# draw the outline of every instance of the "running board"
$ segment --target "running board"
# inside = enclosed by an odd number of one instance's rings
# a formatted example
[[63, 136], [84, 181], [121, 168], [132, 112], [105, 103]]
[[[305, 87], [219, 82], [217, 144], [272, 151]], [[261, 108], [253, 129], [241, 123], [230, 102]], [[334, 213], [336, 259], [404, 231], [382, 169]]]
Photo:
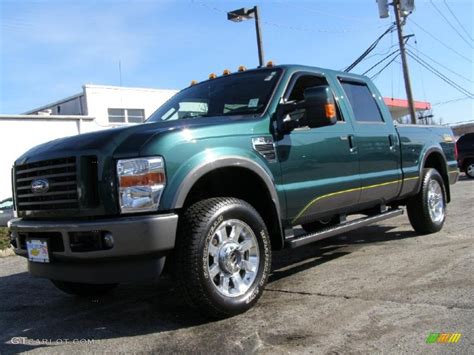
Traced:
[[315, 233], [305, 235], [292, 238], [285, 241], [285, 245], [290, 248], [295, 248], [311, 243], [327, 238], [343, 233], [375, 223], [384, 220], [398, 216], [403, 214], [403, 209], [392, 209], [377, 215], [361, 218], [331, 227]]

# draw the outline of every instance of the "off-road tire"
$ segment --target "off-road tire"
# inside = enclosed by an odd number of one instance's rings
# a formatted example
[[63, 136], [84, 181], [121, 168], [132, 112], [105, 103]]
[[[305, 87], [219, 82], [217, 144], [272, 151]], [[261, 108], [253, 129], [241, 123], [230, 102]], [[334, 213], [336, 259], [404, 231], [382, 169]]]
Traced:
[[90, 284], [70, 282], [63, 281], [57, 280], [51, 280], [52, 283], [60, 290], [68, 294], [81, 297], [89, 297], [100, 296], [106, 294], [110, 292], [118, 286], [118, 284]]
[[[234, 198], [219, 197], [203, 200], [188, 207], [180, 218], [178, 229], [178, 236], [175, 260], [175, 274], [177, 278], [178, 286], [188, 304], [196, 309], [208, 318], [221, 319], [245, 312], [253, 306], [261, 296], [268, 279], [271, 268], [271, 247], [267, 229], [263, 220], [255, 209], [245, 201]], [[256, 276], [253, 282], [245, 293], [237, 297], [227, 297], [219, 292], [211, 279], [208, 268], [210, 262], [209, 251], [211, 241], [215, 238], [215, 232], [224, 221], [238, 220], [244, 222], [253, 232], [258, 245], [259, 265], [255, 272]]]
[[[421, 186], [419, 193], [411, 198], [407, 204], [407, 210], [410, 223], [416, 232], [420, 234], [428, 234], [437, 232], [441, 230], [444, 224], [446, 217], [446, 205], [447, 207], [446, 191], [443, 179], [436, 169], [427, 168], [423, 170]], [[444, 216], [440, 221], [436, 221], [430, 216], [428, 194], [429, 186], [431, 180], [435, 180], [441, 188], [444, 207]]]

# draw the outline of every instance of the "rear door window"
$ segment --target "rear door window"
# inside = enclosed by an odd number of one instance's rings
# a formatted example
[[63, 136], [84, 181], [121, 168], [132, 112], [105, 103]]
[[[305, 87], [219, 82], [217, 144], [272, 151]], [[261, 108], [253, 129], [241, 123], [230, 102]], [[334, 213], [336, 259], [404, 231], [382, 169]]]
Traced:
[[383, 123], [384, 121], [376, 102], [374, 96], [370, 91], [366, 84], [362, 83], [343, 80], [340, 80], [342, 86], [346, 96], [349, 101], [353, 111], [355, 120], [358, 122], [373, 123]]

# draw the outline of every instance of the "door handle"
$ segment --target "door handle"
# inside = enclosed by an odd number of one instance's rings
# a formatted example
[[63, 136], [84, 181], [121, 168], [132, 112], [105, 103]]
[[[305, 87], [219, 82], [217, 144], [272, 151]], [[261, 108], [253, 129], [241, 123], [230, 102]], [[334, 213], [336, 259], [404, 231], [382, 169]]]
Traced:
[[357, 152], [356, 151], [357, 147], [356, 146], [355, 139], [354, 135], [348, 135], [349, 149], [351, 153]]
[[389, 146], [390, 150], [395, 150], [395, 140], [393, 135], [391, 134], [389, 134], [388, 137], [389, 142]]

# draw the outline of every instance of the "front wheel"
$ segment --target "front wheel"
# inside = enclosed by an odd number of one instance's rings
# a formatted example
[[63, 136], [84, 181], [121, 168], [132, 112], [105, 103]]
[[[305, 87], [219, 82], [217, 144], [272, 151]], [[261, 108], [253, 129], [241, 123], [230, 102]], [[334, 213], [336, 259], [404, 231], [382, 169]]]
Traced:
[[443, 179], [437, 170], [429, 168], [423, 170], [422, 181], [422, 185], [418, 194], [411, 198], [407, 205], [407, 210], [409, 219], [412, 226], [417, 233], [424, 234], [434, 233], [440, 231], [442, 228], [446, 218], [446, 193]]
[[186, 209], [179, 224], [178, 245], [176, 259], [177, 277], [180, 288], [189, 304], [211, 318], [222, 318], [242, 313], [251, 308], [257, 301], [261, 295], [266, 284], [271, 266], [271, 248], [267, 230], [263, 220], [255, 209], [246, 202], [235, 198], [212, 198], [198, 202]]
[[110, 292], [119, 285], [117, 284], [89, 284], [70, 282], [55, 280], [50, 280], [57, 288], [65, 293], [81, 297], [90, 297], [103, 295]]

